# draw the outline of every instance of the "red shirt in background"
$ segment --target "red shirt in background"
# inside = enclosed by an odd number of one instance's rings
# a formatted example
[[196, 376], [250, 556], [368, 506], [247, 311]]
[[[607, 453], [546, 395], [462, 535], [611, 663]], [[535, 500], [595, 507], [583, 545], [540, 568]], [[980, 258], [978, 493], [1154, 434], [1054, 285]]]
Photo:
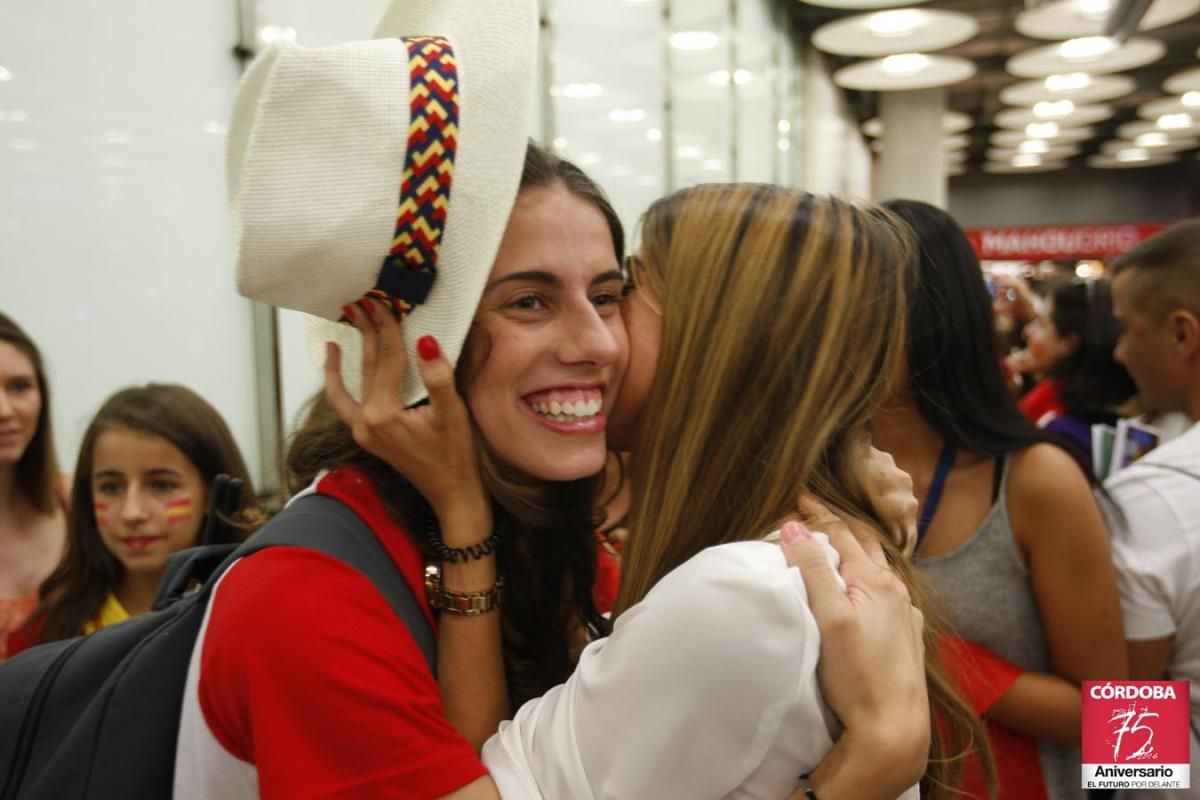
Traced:
[[1061, 399], [1062, 383], [1059, 379], [1045, 379], [1036, 385], [1018, 401], [1018, 407], [1027, 419], [1042, 427], [1053, 418], [1065, 415], [1067, 411]]

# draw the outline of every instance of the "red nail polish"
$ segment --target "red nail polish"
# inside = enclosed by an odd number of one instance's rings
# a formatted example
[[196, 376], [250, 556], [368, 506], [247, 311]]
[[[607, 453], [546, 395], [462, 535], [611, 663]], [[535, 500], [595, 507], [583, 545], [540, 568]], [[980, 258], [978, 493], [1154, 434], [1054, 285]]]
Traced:
[[374, 307], [371, 299], [365, 297], [358, 301], [360, 306], [369, 314], [372, 314], [374, 310]]
[[342, 312], [342, 317], [347, 320], [353, 319], [353, 305], [344, 305], [341, 310]]
[[436, 339], [433, 336], [427, 335], [419, 338], [417, 344], [418, 353], [422, 360], [431, 361], [439, 357], [440, 353], [440, 348]]

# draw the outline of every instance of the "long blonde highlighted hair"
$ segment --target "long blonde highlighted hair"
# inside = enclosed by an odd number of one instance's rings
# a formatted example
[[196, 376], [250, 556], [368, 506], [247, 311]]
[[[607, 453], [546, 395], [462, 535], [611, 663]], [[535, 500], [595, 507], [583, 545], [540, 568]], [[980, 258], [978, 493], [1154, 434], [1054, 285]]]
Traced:
[[[857, 470], [870, 420], [899, 370], [905, 346], [906, 295], [913, 278], [914, 249], [907, 226], [886, 211], [766, 185], [724, 184], [691, 187], [654, 203], [642, 218], [642, 249], [633, 271], [634, 286], [649, 290], [660, 303], [663, 318], [658, 368], [632, 451], [630, 475], [634, 493], [617, 615], [637, 602], [669, 572], [708, 546], [763, 537], [794, 511], [801, 489], [870, 525], [928, 620], [933, 616], [918, 580], [874, 513]], [[930, 797], [953, 797], [963, 753], [971, 749], [987, 751], [980, 720], [951, 687], [937, 656], [936, 624], [926, 624], [926, 671], [934, 726], [926, 785]]]

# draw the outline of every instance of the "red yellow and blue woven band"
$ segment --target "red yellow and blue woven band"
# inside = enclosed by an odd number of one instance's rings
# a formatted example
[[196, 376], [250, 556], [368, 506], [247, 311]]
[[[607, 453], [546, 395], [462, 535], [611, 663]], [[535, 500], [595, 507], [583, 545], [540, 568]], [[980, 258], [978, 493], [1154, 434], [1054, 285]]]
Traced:
[[459, 105], [458, 69], [453, 48], [446, 39], [434, 36], [400, 37], [408, 49], [410, 80], [410, 121], [395, 232], [390, 252], [384, 260], [375, 285], [366, 295], [390, 304], [397, 316], [402, 317], [424, 302], [434, 283], [449, 203], [458, 137]]

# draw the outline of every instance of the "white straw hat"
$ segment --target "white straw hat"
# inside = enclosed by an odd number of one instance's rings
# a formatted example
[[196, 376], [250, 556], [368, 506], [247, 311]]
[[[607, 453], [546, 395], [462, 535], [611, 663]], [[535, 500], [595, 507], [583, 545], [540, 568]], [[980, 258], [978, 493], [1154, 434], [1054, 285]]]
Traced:
[[398, 310], [409, 312], [404, 324], [409, 360], [403, 395], [410, 406], [427, 396], [416, 369], [415, 341], [423, 335], [435, 335], [449, 361], [457, 362], [517, 194], [529, 134], [536, 49], [536, 0], [396, 0], [383, 16], [374, 40], [313, 49], [291, 44], [274, 45], [252, 63], [239, 85], [228, 133], [227, 176], [237, 250], [237, 287], [246, 297], [310, 314], [309, 344], [317, 363], [324, 362], [324, 341], [337, 341], [343, 350], [343, 378], [357, 397], [361, 383], [361, 337], [352, 326], [338, 322], [344, 306], [367, 296], [391, 300]]

